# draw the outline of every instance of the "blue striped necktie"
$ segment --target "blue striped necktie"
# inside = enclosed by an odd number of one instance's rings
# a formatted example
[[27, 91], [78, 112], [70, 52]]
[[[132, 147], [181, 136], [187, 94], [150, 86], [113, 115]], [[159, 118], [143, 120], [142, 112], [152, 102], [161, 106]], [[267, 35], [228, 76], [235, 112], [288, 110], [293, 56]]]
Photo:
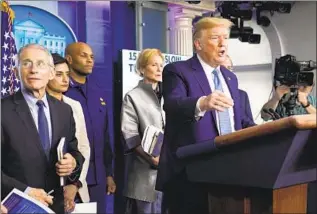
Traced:
[[44, 112], [44, 103], [42, 100], [38, 100], [36, 104], [38, 105], [38, 130], [42, 146], [47, 158], [48, 159], [49, 159], [50, 147], [49, 133], [48, 122]]
[[[222, 112], [220, 111], [216, 111], [217, 115], [218, 113], [219, 123], [219, 134], [222, 135], [228, 134], [232, 132], [231, 124], [230, 121], [230, 117], [229, 113], [228, 108], [224, 108], [226, 109]], [[218, 73], [217, 69], [214, 69], [213, 74], [214, 74], [214, 78], [215, 90], [222, 91], [223, 93], [223, 87], [222, 87], [220, 79]]]

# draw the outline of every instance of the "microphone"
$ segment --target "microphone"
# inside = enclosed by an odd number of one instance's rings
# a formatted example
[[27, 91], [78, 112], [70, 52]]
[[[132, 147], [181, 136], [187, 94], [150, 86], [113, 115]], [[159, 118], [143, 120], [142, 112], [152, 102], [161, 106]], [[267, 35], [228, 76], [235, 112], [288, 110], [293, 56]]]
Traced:
[[275, 111], [271, 108], [267, 110], [269, 110], [269, 112], [270, 112], [274, 115], [276, 119], [281, 119], [281, 116]]
[[275, 115], [276, 114], [272, 114], [268, 109], [263, 109], [263, 113], [264, 111], [265, 113], [270, 115], [273, 120], [276, 120]]

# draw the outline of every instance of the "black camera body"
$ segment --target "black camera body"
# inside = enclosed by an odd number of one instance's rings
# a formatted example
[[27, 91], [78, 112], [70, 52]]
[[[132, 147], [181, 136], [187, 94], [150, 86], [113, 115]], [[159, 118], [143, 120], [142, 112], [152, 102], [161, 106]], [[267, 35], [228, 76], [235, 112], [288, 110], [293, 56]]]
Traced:
[[286, 55], [277, 59], [276, 58], [275, 67], [275, 73], [274, 77], [275, 85], [277, 86], [276, 82], [279, 82], [279, 85], [285, 85], [290, 87], [290, 96], [287, 102], [284, 103], [286, 108], [286, 112], [288, 116], [294, 115], [294, 107], [296, 106], [296, 102], [298, 95], [298, 86], [309, 86], [313, 85], [314, 81], [314, 73], [309, 71], [316, 69], [316, 62], [311, 60], [307, 61], [296, 61], [295, 57], [291, 55]]
[[296, 61], [295, 57], [291, 55], [286, 55], [277, 59], [276, 58], [275, 67], [275, 72], [274, 79], [275, 81], [279, 81], [281, 85], [294, 86], [309, 86], [313, 85], [314, 79], [314, 73], [312, 72], [307, 72], [316, 69], [316, 62], [312, 61], [313, 60], [305, 61]]

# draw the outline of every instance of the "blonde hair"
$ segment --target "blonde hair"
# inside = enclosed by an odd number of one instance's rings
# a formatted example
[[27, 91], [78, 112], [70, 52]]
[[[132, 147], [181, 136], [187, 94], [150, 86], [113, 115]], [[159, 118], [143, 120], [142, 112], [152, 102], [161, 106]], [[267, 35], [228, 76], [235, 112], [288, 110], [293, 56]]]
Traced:
[[214, 17], [205, 17], [201, 19], [194, 25], [193, 39], [195, 40], [201, 37], [201, 31], [203, 30], [212, 28], [222, 26], [227, 28], [230, 29], [233, 24], [230, 20], [224, 18]]
[[157, 56], [161, 57], [164, 62], [164, 58], [163, 55], [159, 49], [144, 49], [139, 55], [136, 64], [136, 73], [142, 77], [143, 77], [143, 75], [142, 70], [145, 69], [148, 64], [148, 60], [149, 61], [151, 57], [156, 56]]

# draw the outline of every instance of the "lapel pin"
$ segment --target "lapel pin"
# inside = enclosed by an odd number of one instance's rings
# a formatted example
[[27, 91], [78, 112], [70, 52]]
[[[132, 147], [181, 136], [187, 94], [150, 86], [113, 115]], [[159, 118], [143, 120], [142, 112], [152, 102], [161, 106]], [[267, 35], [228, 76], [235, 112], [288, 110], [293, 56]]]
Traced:
[[103, 99], [104, 98], [100, 97], [101, 105], [106, 105], [106, 104]]

